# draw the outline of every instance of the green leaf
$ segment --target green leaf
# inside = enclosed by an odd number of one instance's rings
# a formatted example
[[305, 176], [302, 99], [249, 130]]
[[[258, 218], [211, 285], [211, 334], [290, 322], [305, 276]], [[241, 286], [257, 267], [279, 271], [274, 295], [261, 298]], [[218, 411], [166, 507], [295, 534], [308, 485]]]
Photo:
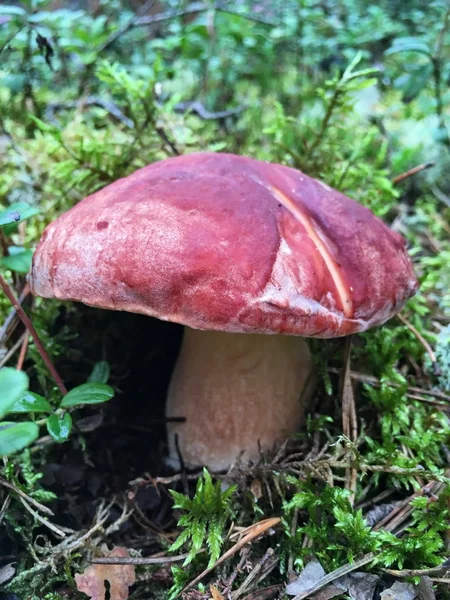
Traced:
[[27, 14], [25, 10], [22, 8], [16, 6], [8, 5], [6, 6], [0, 6], [0, 14], [7, 15], [23, 16]]
[[27, 273], [30, 269], [33, 255], [33, 251], [22, 247], [10, 246], [8, 249], [10, 255], [6, 256], [1, 259], [1, 264], [7, 268], [13, 271], [20, 273]]
[[419, 38], [415, 37], [403, 37], [395, 39], [391, 47], [385, 51], [384, 55], [388, 56], [396, 53], [405, 52], [416, 52], [427, 55], [427, 56], [431, 56], [431, 52], [428, 44]]
[[12, 223], [16, 223], [20, 221], [20, 214], [17, 212], [10, 209], [9, 210], [1, 211], [0, 214], [0, 226], [2, 226], [7, 225]]
[[60, 406], [64, 408], [72, 407], [87, 404], [96, 404], [108, 401], [114, 396], [114, 390], [109, 386], [102, 383], [97, 383], [88, 383], [78, 386], [67, 393], [63, 399]]
[[27, 375], [21, 371], [11, 368], [2, 368], [0, 371], [0, 418], [2, 418], [10, 409], [25, 393], [28, 387], [29, 381]]
[[39, 428], [37, 424], [32, 422], [23, 422], [19, 423], [9, 422], [2, 422], [0, 425], [0, 457], [3, 457], [23, 449], [31, 444], [39, 436]]
[[401, 88], [402, 90], [402, 98], [404, 102], [408, 103], [414, 100], [427, 84], [433, 72], [433, 67], [431, 63], [427, 63], [415, 69], [410, 73], [406, 77]]
[[40, 210], [36, 207], [24, 202], [16, 202], [11, 204], [5, 209], [0, 212], [0, 221], [2, 216], [9, 213], [18, 213], [19, 217], [19, 221], [22, 221], [36, 215], [40, 213]]
[[61, 132], [56, 126], [45, 122], [33, 115], [29, 115], [30, 118], [43, 133], [47, 133], [54, 137], [57, 141], [62, 141], [62, 137]]
[[107, 361], [100, 361], [95, 363], [92, 371], [87, 381], [91, 383], [96, 382], [106, 384], [109, 378], [110, 374], [110, 369], [109, 365]]
[[69, 437], [72, 427], [72, 419], [69, 413], [65, 413], [62, 417], [60, 415], [54, 414], [48, 417], [47, 422], [47, 428], [48, 432], [53, 438], [56, 442], [61, 443], [65, 442]]
[[39, 209], [24, 202], [16, 202], [9, 205], [7, 209], [0, 211], [0, 221], [2, 217], [5, 219], [11, 214], [15, 217], [14, 221], [10, 221], [4, 225], [0, 222], [3, 228], [5, 235], [12, 235], [17, 229], [17, 224], [22, 221], [40, 213]]
[[29, 391], [27, 391], [20, 399], [16, 401], [14, 405], [9, 409], [8, 413], [15, 413], [52, 412], [52, 407], [46, 399], [39, 395]]

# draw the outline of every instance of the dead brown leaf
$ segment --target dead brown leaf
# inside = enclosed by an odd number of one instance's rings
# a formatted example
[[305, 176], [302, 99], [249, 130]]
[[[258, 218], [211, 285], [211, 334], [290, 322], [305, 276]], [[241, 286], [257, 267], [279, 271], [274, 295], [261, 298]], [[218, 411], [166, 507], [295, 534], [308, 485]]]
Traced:
[[[86, 593], [93, 600], [106, 600], [106, 592], [108, 589], [110, 600], [127, 600], [129, 593], [129, 587], [135, 583], [135, 565], [108, 565], [96, 564], [90, 566], [81, 574], [76, 574], [75, 579], [78, 591]], [[108, 557], [129, 557], [128, 549], [122, 547], [114, 547], [112, 551], [104, 553]]]
[[213, 600], [224, 600], [224, 598], [220, 593], [215, 586], [211, 585], [210, 586], [210, 591], [212, 599]]

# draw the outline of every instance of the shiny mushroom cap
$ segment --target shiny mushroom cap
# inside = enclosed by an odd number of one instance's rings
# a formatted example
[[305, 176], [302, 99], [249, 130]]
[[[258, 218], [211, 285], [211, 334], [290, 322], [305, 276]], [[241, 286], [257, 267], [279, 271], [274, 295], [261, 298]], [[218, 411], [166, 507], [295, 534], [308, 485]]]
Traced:
[[86, 198], [47, 227], [34, 255], [30, 283], [33, 293], [40, 296], [79, 301], [96, 307], [140, 313], [183, 324], [195, 329], [252, 333], [276, 333], [325, 338], [345, 335], [365, 330], [391, 318], [417, 290], [417, 283], [403, 238], [391, 230], [366, 208], [323, 183], [291, 168], [230, 154], [199, 153], [164, 160], [143, 168]]

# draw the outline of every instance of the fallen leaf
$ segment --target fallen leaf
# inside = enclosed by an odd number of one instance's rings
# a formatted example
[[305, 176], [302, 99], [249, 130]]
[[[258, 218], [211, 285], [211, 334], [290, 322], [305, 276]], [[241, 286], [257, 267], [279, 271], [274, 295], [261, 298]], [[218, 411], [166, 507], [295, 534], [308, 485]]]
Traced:
[[289, 595], [295, 596], [300, 593], [306, 592], [308, 590], [313, 588], [326, 574], [319, 561], [313, 560], [308, 563], [300, 573], [298, 578], [286, 587], [285, 593]]
[[213, 600], [224, 600], [223, 596], [220, 593], [215, 586], [211, 585], [210, 586], [210, 591], [212, 599]]
[[[127, 600], [129, 593], [129, 587], [135, 583], [135, 565], [107, 565], [95, 564], [87, 568], [84, 573], [75, 575], [75, 579], [78, 591], [83, 592], [89, 596], [92, 600], [106, 600], [106, 592], [108, 588], [110, 600]], [[129, 557], [128, 549], [121, 547], [114, 547], [112, 551], [106, 552], [105, 556], [110, 557]]]
[[[323, 588], [312, 597], [316, 600], [329, 600], [334, 597], [346, 593], [351, 600], [373, 600], [375, 589], [379, 580], [379, 576], [363, 572], [354, 572], [337, 579], [331, 584]], [[297, 579], [288, 585], [286, 589], [286, 594], [291, 595], [295, 595], [306, 592], [314, 587], [326, 574], [320, 563], [316, 560], [312, 560], [304, 568]], [[393, 600], [388, 597], [383, 600]], [[407, 597], [400, 600], [409, 600]]]
[[417, 593], [414, 585], [407, 583], [396, 581], [393, 586], [383, 591], [380, 595], [382, 600], [413, 600], [417, 597]]
[[334, 582], [334, 585], [341, 588], [341, 593], [343, 589], [352, 600], [372, 600], [374, 596], [376, 586], [380, 578], [378, 575], [362, 572], [354, 572], [340, 578]]
[[340, 588], [333, 585], [335, 584], [331, 584], [320, 590], [311, 597], [315, 600], [330, 600], [337, 596], [342, 596], [343, 592], [344, 591]]
[[422, 576], [420, 580], [416, 587], [422, 600], [436, 600], [435, 593], [433, 589], [433, 582], [431, 578], [427, 576]]
[[15, 575], [16, 570], [12, 563], [10, 563], [1, 568], [0, 569], [0, 584], [6, 583], [8, 581]]

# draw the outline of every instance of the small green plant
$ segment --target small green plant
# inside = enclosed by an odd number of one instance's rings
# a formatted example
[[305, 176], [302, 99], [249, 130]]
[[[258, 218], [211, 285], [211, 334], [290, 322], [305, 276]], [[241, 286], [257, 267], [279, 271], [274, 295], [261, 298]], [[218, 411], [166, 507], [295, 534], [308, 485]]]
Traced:
[[11, 236], [17, 232], [18, 224], [33, 216], [39, 214], [40, 210], [23, 202], [17, 202], [9, 205], [7, 208], [0, 210], [0, 227], [2, 231], [4, 244], [2, 249], [3, 255], [0, 260], [0, 265], [9, 270], [17, 273], [24, 274], [29, 271], [33, 254], [33, 250], [22, 245], [18, 246], [11, 243]]
[[[306, 512], [308, 516], [303, 524], [298, 527], [293, 535], [288, 533], [290, 550], [295, 555], [295, 562], [298, 566], [302, 565], [306, 557], [313, 555], [319, 559], [327, 569], [334, 569], [346, 562], [350, 561], [375, 548], [375, 540], [360, 510], [354, 511], [349, 502], [349, 492], [341, 488], [327, 486], [319, 490], [314, 485], [304, 483], [290, 501], [284, 503], [284, 510], [286, 515], [290, 515], [294, 509]], [[309, 545], [302, 544], [306, 535], [313, 543], [313, 551]], [[285, 531], [289, 531], [288, 524]], [[291, 483], [296, 481], [291, 478]]]
[[[291, 477], [291, 483], [295, 483], [299, 490], [292, 499], [284, 504], [285, 524], [285, 531], [288, 538], [288, 548], [294, 557], [294, 563], [299, 567], [303, 566], [308, 559], [313, 556], [320, 560], [326, 570], [332, 570], [347, 562], [352, 562], [368, 552], [376, 552], [376, 563], [386, 568], [394, 565], [398, 568], [424, 568], [439, 565], [445, 558], [445, 546], [443, 536], [447, 530], [450, 514], [448, 500], [450, 492], [448, 488], [438, 499], [430, 499], [425, 496], [416, 498], [411, 501], [412, 511], [409, 525], [399, 536], [383, 529], [374, 530], [369, 526], [360, 509], [354, 509], [349, 502], [349, 492], [341, 488], [326, 486], [320, 489], [312, 482], [299, 482]], [[300, 518], [303, 522], [292, 535], [290, 521], [293, 510], [300, 511]], [[303, 542], [308, 539], [308, 545]]]
[[204, 468], [203, 476], [198, 479], [194, 496], [190, 498], [178, 492], [170, 491], [175, 501], [174, 508], [185, 511], [178, 521], [178, 525], [185, 528], [171, 547], [171, 551], [179, 550], [186, 543], [189, 548], [188, 555], [184, 562], [184, 566], [190, 564], [206, 543], [208, 550], [209, 566], [213, 565], [219, 557], [224, 540], [225, 526], [231, 514], [231, 499], [237, 487], [231, 486], [222, 492], [220, 479], [214, 483], [208, 471]]
[[[0, 421], [0, 458], [21, 450], [33, 443], [38, 438], [40, 426], [46, 425], [48, 432], [56, 442], [62, 443], [68, 439], [72, 428], [72, 419], [70, 414], [67, 410], [81, 405], [102, 403], [112, 398], [114, 394], [113, 388], [103, 383], [90, 382], [77, 386], [64, 395], [59, 403], [58, 407], [54, 408], [45, 398], [28, 390], [28, 377], [24, 372], [6, 367], [0, 369], [0, 420], [7, 415], [27, 415], [31, 420], [18, 422]], [[38, 420], [34, 420], [37, 414], [47, 415]]]

